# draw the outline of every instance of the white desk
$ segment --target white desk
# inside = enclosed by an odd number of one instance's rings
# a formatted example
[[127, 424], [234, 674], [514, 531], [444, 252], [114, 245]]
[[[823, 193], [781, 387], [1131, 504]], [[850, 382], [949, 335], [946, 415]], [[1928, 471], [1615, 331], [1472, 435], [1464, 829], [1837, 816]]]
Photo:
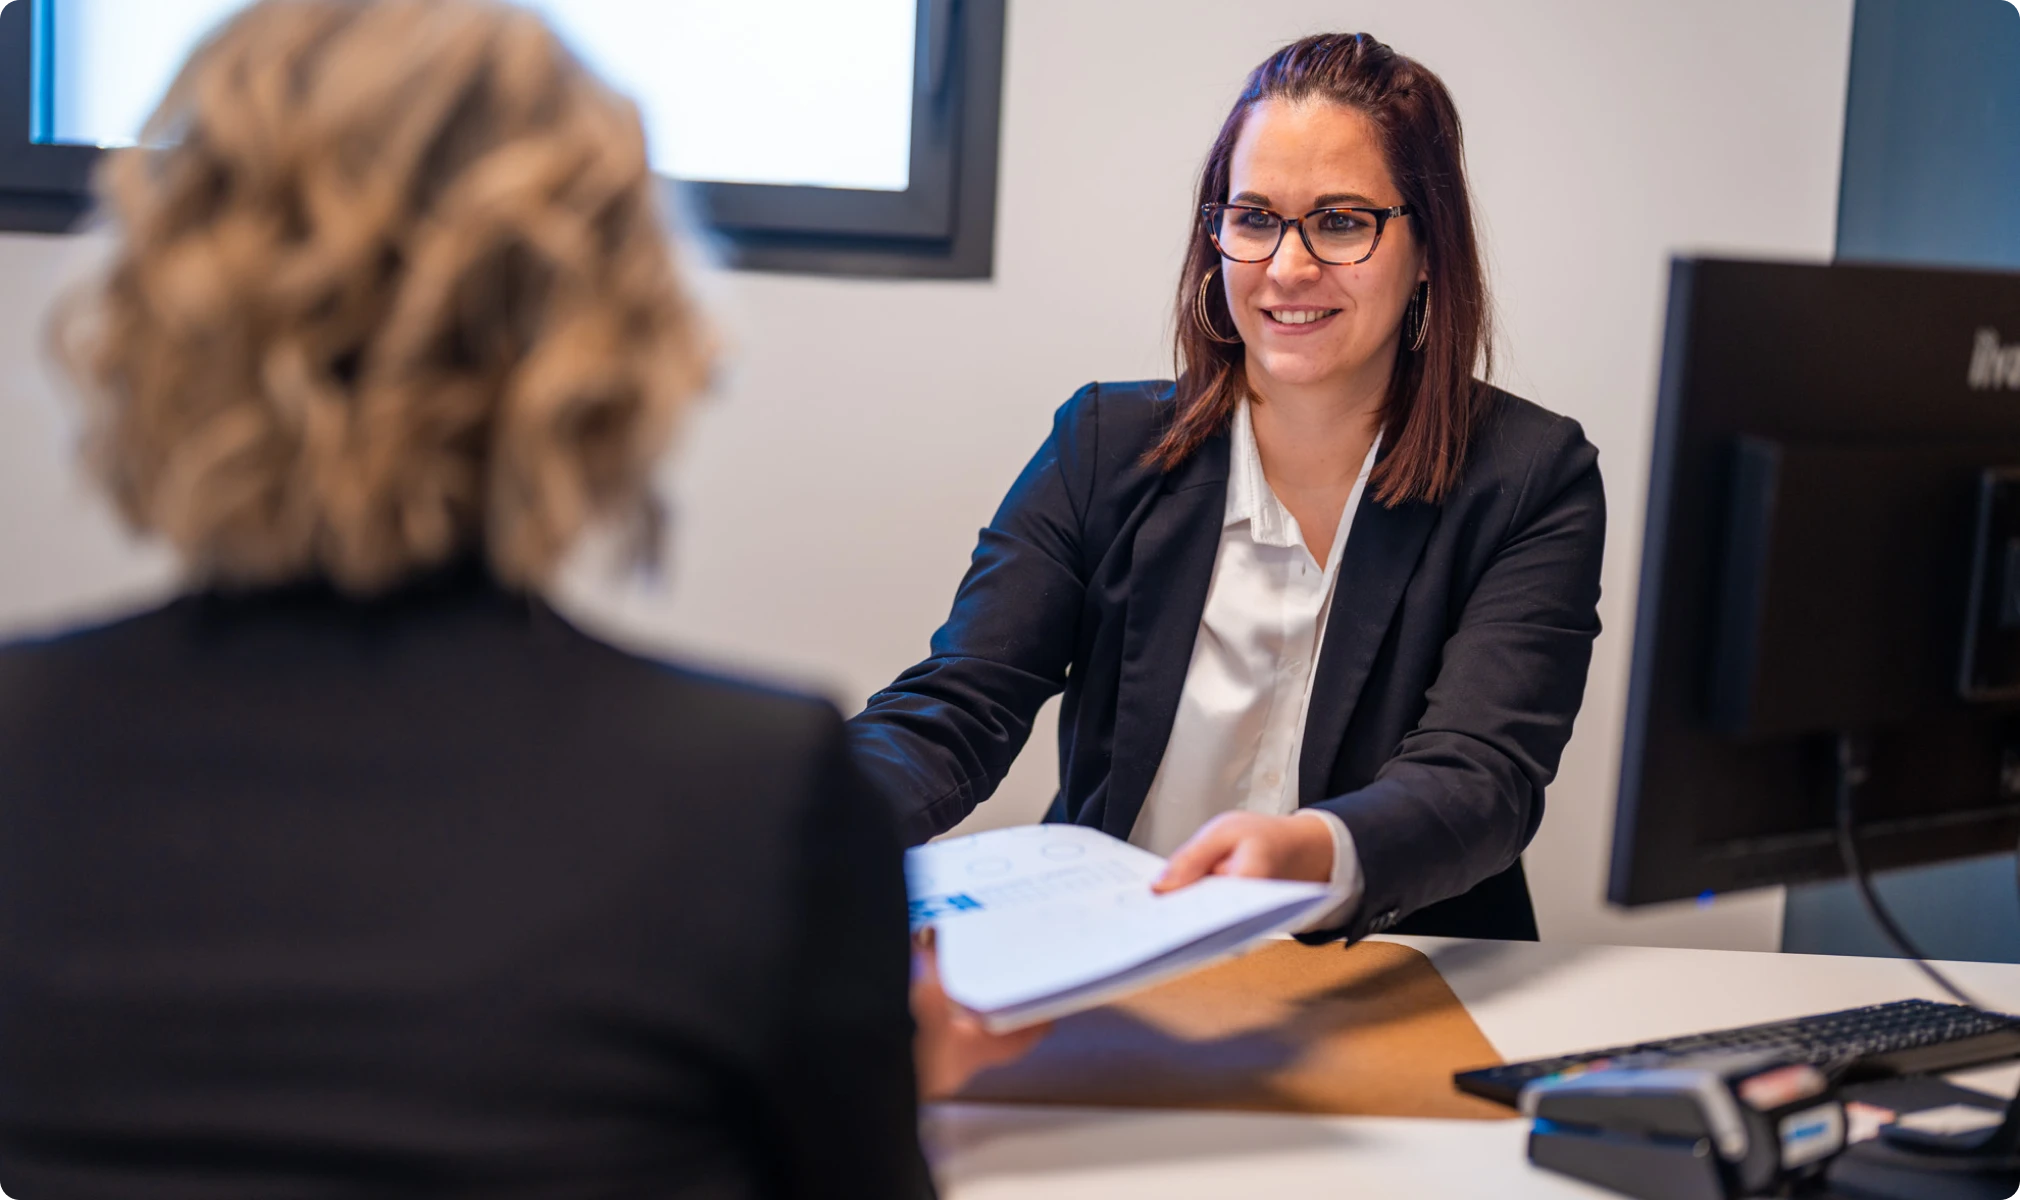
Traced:
[[[1243, 1196], [1407, 1198], [1492, 1197], [1496, 1200], [1589, 1200], [1611, 1194], [1527, 1166], [1525, 1123], [955, 1104], [932, 1108], [925, 1122], [927, 1144], [947, 1200], [1174, 1200]], [[1740, 952], [1389, 938], [1427, 953], [1501, 1055], [1515, 1061], [1919, 996], [1947, 1000], [1906, 961]], [[2020, 965], [1945, 964], [1954, 979], [1991, 1006], [2020, 1012]], [[1956, 1078], [2001, 1094], [2013, 1092], [2020, 1067], [2001, 1067]]]

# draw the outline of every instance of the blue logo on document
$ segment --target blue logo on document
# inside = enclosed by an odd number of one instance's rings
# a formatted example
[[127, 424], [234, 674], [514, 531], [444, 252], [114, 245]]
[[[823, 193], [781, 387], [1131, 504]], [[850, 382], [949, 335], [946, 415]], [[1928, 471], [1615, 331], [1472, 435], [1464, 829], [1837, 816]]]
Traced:
[[952, 893], [914, 898], [909, 901], [910, 924], [915, 929], [956, 913], [981, 910], [985, 905], [967, 893]]

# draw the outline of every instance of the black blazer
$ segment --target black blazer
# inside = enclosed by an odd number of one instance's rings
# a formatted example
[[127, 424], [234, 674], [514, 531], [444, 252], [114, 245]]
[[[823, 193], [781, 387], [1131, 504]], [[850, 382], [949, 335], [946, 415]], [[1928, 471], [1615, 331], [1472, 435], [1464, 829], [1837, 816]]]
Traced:
[[587, 638], [540, 606], [463, 571], [368, 606], [311, 587], [239, 598], [192, 597], [132, 620], [54, 641], [0, 649], [0, 1186], [16, 1197], [150, 1198], [919, 1196], [931, 1190], [916, 1138], [901, 847], [886, 811], [848, 767], [838, 715], [827, 705], [642, 661]]
[[[1384, 506], [1367, 493], [1344, 550], [1300, 755], [1300, 802], [1337, 812], [1352, 832], [1365, 871], [1365, 900], [1340, 936], [1385, 931], [1422, 909], [1410, 932], [1534, 938], [1536, 927], [1517, 859], [1540, 822], [1543, 798], [1581, 702], [1597, 621], [1605, 503], [1594, 450], [1576, 423], [1497, 390], [1455, 490], [1443, 503]], [[981, 538], [948, 620], [933, 637], [932, 654], [874, 697], [848, 727], [856, 759], [897, 806], [907, 837], [918, 841], [953, 826], [1003, 780], [1044, 700], [1060, 691], [1059, 795], [1047, 816], [1128, 837], [1166, 748], [1217, 556], [1228, 472], [1229, 438], [1221, 434], [1168, 474], [1141, 463], [1170, 416], [1170, 383], [1088, 384], [1058, 411], [1052, 434], [1016, 482]]]

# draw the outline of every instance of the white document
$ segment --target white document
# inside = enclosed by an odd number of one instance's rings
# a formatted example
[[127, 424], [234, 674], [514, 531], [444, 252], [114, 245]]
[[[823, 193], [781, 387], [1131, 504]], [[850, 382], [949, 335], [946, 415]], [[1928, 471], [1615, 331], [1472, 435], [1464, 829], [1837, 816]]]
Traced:
[[941, 982], [950, 998], [980, 1017], [987, 1028], [1002, 1032], [1082, 1010], [1227, 957], [1274, 933], [1291, 929], [1334, 899], [1321, 884], [1212, 876], [1175, 892], [1156, 896], [1149, 886], [1163, 872], [1165, 860], [1096, 830], [1064, 823], [1007, 828], [916, 847], [906, 853], [906, 869], [913, 927], [935, 926]]

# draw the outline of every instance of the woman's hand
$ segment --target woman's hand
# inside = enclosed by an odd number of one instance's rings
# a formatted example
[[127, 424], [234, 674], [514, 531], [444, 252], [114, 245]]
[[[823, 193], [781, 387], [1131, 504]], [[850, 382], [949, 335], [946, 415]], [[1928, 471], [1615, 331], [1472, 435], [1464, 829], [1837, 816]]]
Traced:
[[1182, 888], [1210, 874], [1330, 883], [1334, 853], [1333, 833], [1325, 819], [1307, 813], [1277, 816], [1236, 811], [1216, 815], [1170, 857], [1166, 870], [1152, 887], [1159, 894]]
[[1011, 1062], [1023, 1056], [1051, 1030], [1048, 1023], [1005, 1034], [989, 1033], [977, 1018], [946, 997], [939, 978], [932, 928], [928, 927], [914, 942], [910, 1003], [916, 1026], [914, 1056], [920, 1097], [927, 1100], [945, 1098], [958, 1092], [974, 1075], [987, 1068]]

